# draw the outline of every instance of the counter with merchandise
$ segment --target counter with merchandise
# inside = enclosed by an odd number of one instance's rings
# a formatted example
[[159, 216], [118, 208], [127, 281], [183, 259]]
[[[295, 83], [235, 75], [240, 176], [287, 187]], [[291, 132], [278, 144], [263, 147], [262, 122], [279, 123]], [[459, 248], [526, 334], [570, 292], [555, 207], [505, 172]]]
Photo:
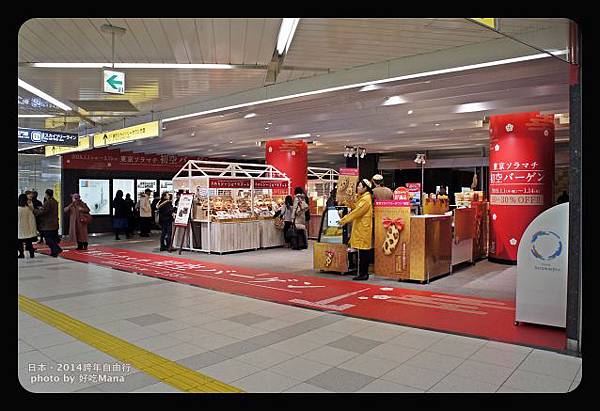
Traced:
[[277, 209], [289, 192], [289, 178], [273, 166], [261, 164], [243, 164], [201, 161], [190, 161], [173, 177], [173, 186], [175, 190], [181, 190], [195, 194], [188, 234], [184, 240], [180, 234], [174, 238], [174, 247], [179, 247], [183, 241], [183, 250], [222, 253], [284, 246], [283, 232], [275, 227], [273, 217]]

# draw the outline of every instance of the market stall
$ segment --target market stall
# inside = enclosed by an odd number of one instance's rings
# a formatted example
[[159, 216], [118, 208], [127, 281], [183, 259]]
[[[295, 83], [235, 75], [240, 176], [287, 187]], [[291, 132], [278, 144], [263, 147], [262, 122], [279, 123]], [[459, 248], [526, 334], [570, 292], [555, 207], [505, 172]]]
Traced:
[[189, 160], [173, 178], [173, 189], [194, 194], [194, 198], [188, 233], [184, 238], [182, 234], [175, 234], [174, 247], [179, 247], [183, 241], [183, 250], [222, 253], [280, 246], [284, 245], [283, 232], [275, 227], [273, 217], [278, 207], [289, 193], [290, 181], [288, 177], [273, 166], [261, 164], [245, 164]]
[[307, 194], [309, 198], [309, 208], [311, 216], [308, 226], [308, 238], [313, 239], [317, 239], [319, 235], [319, 231], [321, 227], [321, 221], [323, 213], [326, 207], [326, 203], [330, 194], [338, 180], [339, 173], [333, 169], [314, 167], [308, 167], [307, 177], [308, 179], [307, 188]]

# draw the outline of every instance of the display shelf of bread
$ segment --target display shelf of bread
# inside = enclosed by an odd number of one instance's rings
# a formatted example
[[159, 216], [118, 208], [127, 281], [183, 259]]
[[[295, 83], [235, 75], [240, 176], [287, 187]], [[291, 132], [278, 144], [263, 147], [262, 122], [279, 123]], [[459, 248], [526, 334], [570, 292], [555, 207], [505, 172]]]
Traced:
[[484, 196], [483, 195], [483, 191], [467, 191], [465, 192], [455, 193], [455, 202], [458, 207], [471, 207], [471, 202], [483, 201]]
[[445, 214], [449, 209], [449, 205], [448, 196], [444, 195], [429, 194], [424, 194], [423, 211], [424, 214], [428, 214], [439, 215]]

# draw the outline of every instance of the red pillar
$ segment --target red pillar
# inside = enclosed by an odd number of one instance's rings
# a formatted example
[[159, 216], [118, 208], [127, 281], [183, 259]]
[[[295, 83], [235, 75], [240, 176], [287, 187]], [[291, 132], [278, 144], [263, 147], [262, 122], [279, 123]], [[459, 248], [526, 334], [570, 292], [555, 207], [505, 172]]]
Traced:
[[555, 164], [554, 151], [554, 115], [542, 115], [536, 112], [490, 116], [490, 153], [489, 157], [490, 191], [490, 245], [489, 254], [490, 258], [513, 262], [517, 261], [517, 249], [523, 233], [532, 220], [542, 212], [554, 204], [554, 170]]
[[307, 154], [307, 143], [303, 141], [274, 140], [266, 142], [266, 163], [275, 167], [287, 175], [291, 179], [290, 183], [291, 193], [297, 186], [302, 187], [306, 192], [307, 186], [307, 171], [308, 165]]

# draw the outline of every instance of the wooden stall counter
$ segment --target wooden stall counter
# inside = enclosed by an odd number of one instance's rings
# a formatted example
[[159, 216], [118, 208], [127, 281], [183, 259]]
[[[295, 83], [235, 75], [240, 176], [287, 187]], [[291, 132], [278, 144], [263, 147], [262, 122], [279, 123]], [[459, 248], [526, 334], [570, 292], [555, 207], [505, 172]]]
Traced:
[[476, 210], [472, 208], [458, 208], [453, 211], [454, 224], [452, 247], [452, 266], [465, 262], [469, 262], [473, 263], [473, 244], [475, 233], [475, 218]]
[[417, 216], [411, 216], [410, 221], [410, 280], [422, 282], [427, 282], [439, 276], [447, 274], [451, 272], [452, 249], [452, 216], [440, 215], [421, 215]]

